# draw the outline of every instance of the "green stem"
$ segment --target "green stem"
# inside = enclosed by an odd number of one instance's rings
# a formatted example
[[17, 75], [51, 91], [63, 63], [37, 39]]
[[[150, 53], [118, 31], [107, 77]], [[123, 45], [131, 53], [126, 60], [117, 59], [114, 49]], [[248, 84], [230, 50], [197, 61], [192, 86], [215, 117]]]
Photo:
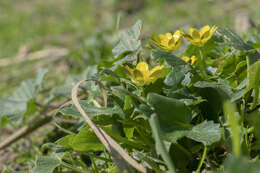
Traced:
[[93, 171], [96, 173], [98, 173], [98, 170], [94, 159], [92, 155], [89, 155], [92, 165]]
[[200, 171], [206, 156], [207, 151], [207, 147], [205, 145], [204, 149], [203, 154], [198, 167], [196, 171], [196, 173], [199, 173]]
[[255, 88], [254, 91], [254, 97], [253, 104], [251, 108], [252, 109], [253, 109], [257, 106], [258, 102], [259, 93], [259, 89], [257, 88]]
[[104, 157], [98, 156], [94, 154], [90, 153], [87, 153], [87, 155], [92, 157], [93, 158], [94, 158], [108, 162], [112, 162], [111, 159], [106, 158]]
[[156, 163], [145, 157], [144, 156], [143, 160], [150, 165], [153, 170], [157, 173], [163, 173], [163, 171], [158, 167]]
[[53, 124], [60, 130], [70, 135], [74, 135], [76, 134], [62, 127], [55, 122]]
[[199, 48], [200, 55], [199, 60], [199, 65], [202, 71], [203, 70], [205, 74], [206, 71], [205, 58], [203, 54], [203, 49], [201, 48]]
[[78, 173], [87, 173], [90, 171], [79, 169], [80, 168], [76, 168], [69, 164], [65, 162], [62, 162], [61, 165], [63, 165], [63, 166], [68, 168]]
[[250, 60], [248, 54], [246, 57], [247, 66], [248, 78], [249, 76], [249, 72], [250, 64]]

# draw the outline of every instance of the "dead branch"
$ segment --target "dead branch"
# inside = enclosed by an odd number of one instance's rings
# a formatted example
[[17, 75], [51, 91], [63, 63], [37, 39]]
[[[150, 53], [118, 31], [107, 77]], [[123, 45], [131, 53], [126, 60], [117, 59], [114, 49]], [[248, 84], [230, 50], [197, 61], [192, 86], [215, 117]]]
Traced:
[[[60, 107], [61, 106], [65, 104], [69, 100], [67, 99], [55, 105], [52, 105], [55, 109], [50, 110], [47, 112], [42, 111], [44, 112], [41, 115], [37, 116], [31, 121], [26, 125], [22, 127], [8, 137], [2, 142], [0, 144], [0, 150], [2, 150], [14, 143], [25, 136], [26, 136], [33, 132], [39, 128], [47, 124], [53, 120], [53, 116], [52, 115], [58, 111]], [[48, 107], [47, 105], [46, 107]]]
[[22, 63], [26, 61], [31, 61], [43, 59], [47, 58], [50, 60], [55, 60], [58, 58], [68, 55], [69, 51], [65, 48], [49, 48], [47, 49], [46, 49], [29, 53], [26, 55], [22, 54], [18, 54], [18, 55], [14, 57], [2, 58], [0, 60], [0, 67], [7, 67], [12, 65], [16, 65]]

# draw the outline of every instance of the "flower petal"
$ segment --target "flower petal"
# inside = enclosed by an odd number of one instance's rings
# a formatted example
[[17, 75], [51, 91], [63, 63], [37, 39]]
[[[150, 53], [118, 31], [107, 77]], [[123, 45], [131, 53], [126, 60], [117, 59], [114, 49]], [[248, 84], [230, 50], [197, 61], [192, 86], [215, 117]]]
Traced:
[[191, 36], [193, 40], [199, 40], [200, 38], [200, 34], [197, 29], [193, 28], [189, 28], [189, 31]]
[[165, 34], [166, 39], [169, 39], [167, 40], [172, 39], [172, 34], [168, 32]]
[[148, 64], [147, 63], [143, 61], [144, 62], [139, 62], [136, 67], [136, 69], [140, 71], [142, 73], [148, 73], [149, 69]]
[[182, 58], [181, 59], [187, 63], [189, 63], [190, 59], [188, 56], [182, 56]]
[[158, 80], [156, 79], [160, 78], [163, 71], [164, 66], [163, 65], [161, 66], [157, 66], [152, 69], [149, 74], [149, 77], [151, 81]]
[[200, 32], [200, 36], [203, 37], [203, 36], [206, 32], [210, 31], [210, 27], [211, 26], [207, 25], [205, 26], [202, 28], [201, 28]]
[[133, 72], [134, 79], [137, 80], [143, 80], [144, 76], [143, 76], [142, 72], [137, 69], [136, 68]]
[[178, 40], [182, 38], [182, 35], [180, 31], [178, 30], [177, 29], [173, 35], [174, 40]]
[[216, 32], [217, 28], [215, 25], [211, 28], [210, 32], [212, 36], [215, 32]]
[[133, 71], [135, 71], [128, 66], [124, 66], [124, 68], [128, 74], [129, 75], [133, 75]]
[[193, 65], [196, 61], [197, 60], [196, 56], [191, 56], [191, 65]]

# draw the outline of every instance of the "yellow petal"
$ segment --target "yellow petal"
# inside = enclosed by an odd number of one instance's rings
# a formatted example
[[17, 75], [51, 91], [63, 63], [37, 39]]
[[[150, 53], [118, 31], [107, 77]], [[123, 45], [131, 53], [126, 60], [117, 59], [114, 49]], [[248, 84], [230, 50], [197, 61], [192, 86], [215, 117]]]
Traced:
[[217, 28], [215, 25], [211, 28], [210, 33], [212, 35], [216, 32]]
[[149, 73], [149, 76], [152, 77], [158, 77], [158, 73], [162, 74], [161, 73], [164, 67], [163, 65], [161, 66], [157, 66], [152, 69]]
[[180, 47], [182, 39], [182, 38], [178, 40], [175, 44], [175, 50], [176, 50]]
[[209, 31], [210, 31], [210, 26], [208, 25], [204, 26], [200, 31], [200, 36], [202, 37], [204, 34], [205, 33]]
[[143, 61], [144, 62], [139, 62], [136, 67], [136, 69], [140, 71], [142, 73], [147, 73], [149, 70], [148, 64], [147, 63]]
[[208, 40], [212, 39], [211, 38], [214, 34], [217, 28], [216, 26], [213, 26], [210, 31], [208, 31], [205, 33], [204, 34], [202, 38], [202, 43], [205, 44]]
[[211, 38], [210, 31], [206, 31], [201, 37], [201, 40], [205, 39], [208, 40]]
[[152, 41], [154, 43], [158, 44], [159, 41], [160, 43], [160, 34], [159, 36], [155, 34], [153, 34], [150, 41]]
[[164, 47], [168, 47], [169, 43], [169, 40], [167, 39], [163, 39], [165, 40], [161, 40], [160, 45]]
[[134, 79], [137, 80], [142, 80], [144, 76], [143, 76], [142, 72], [137, 69], [136, 68], [133, 72]]
[[200, 38], [200, 34], [197, 29], [193, 28], [189, 28], [189, 31], [191, 36], [193, 40], [199, 40]]
[[165, 39], [165, 35], [161, 34], [159, 34], [159, 38], [160, 40]]
[[172, 39], [172, 34], [168, 32], [168, 33], [165, 34], [165, 37], [168, 39]]
[[128, 75], [133, 75], [133, 69], [132, 69], [128, 66], [124, 66], [124, 68], [128, 73]]
[[191, 65], [193, 65], [196, 61], [197, 60], [195, 56], [191, 56]]
[[177, 29], [173, 35], [174, 40], [176, 40], [176, 41], [182, 38], [182, 35], [180, 31], [178, 30]]
[[190, 59], [188, 56], [183, 56], [181, 59], [187, 63], [189, 63]]
[[159, 38], [162, 40], [168, 40], [172, 38], [172, 34], [168, 32], [165, 34], [159, 34]]

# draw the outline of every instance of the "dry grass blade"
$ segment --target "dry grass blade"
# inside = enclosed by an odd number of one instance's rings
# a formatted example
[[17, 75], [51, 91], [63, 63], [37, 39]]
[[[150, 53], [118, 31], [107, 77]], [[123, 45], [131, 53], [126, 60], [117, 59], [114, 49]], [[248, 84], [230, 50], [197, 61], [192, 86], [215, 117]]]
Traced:
[[48, 61], [51, 60], [53, 61], [60, 57], [62, 57], [68, 55], [69, 51], [67, 49], [63, 48], [49, 48], [47, 49], [41, 50], [24, 55], [19, 55], [15, 57], [1, 58], [0, 61], [0, 67], [7, 67], [12, 65], [16, 65], [22, 63], [26, 61], [31, 61], [43, 59], [48, 59]]
[[[143, 165], [138, 163], [138, 162], [128, 155], [128, 153], [114, 140], [105, 132], [100, 128], [95, 125], [82, 108], [79, 103], [77, 96], [77, 92], [80, 85], [82, 83], [86, 81], [91, 81], [89, 80], [82, 80], [75, 84], [72, 90], [72, 100], [78, 110], [84, 118], [87, 123], [92, 129], [96, 135], [103, 144], [108, 151], [109, 153], [112, 157], [115, 162], [120, 161], [121, 158], [118, 158], [118, 154], [127, 162], [132, 166], [139, 171], [143, 173], [147, 173], [147, 171], [145, 167]], [[107, 96], [105, 92], [104, 88], [100, 82], [96, 80], [92, 80], [95, 81], [99, 85], [102, 91], [104, 99], [105, 104], [105, 106], [107, 102], [106, 100]]]

